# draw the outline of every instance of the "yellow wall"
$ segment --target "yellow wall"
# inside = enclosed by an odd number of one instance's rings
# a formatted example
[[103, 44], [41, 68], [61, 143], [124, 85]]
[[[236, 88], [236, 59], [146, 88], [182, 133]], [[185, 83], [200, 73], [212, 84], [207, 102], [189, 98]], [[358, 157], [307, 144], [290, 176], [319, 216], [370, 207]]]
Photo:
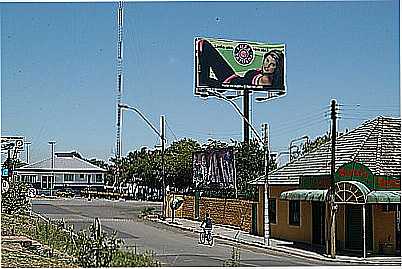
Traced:
[[340, 243], [339, 248], [344, 249], [345, 247], [346, 230], [345, 229], [346, 222], [345, 209], [345, 205], [339, 203], [336, 215], [336, 240]]
[[395, 253], [396, 237], [395, 231], [396, 227], [395, 226], [396, 212], [382, 212], [382, 205], [377, 205], [373, 205], [373, 227], [374, 235], [373, 239], [374, 247], [374, 252], [379, 252], [379, 243], [387, 243], [388, 247], [384, 250], [385, 254], [391, 254]]
[[312, 211], [311, 202], [300, 202], [300, 225], [298, 226], [289, 225], [289, 201], [279, 199], [282, 192], [295, 189], [299, 187], [295, 185], [283, 185], [279, 186], [271, 185], [270, 188], [270, 198], [276, 198], [277, 220], [277, 224], [271, 223], [271, 234], [273, 238], [283, 239], [293, 241], [297, 241], [302, 242], [311, 243], [312, 237], [311, 232], [312, 228], [311, 217]]

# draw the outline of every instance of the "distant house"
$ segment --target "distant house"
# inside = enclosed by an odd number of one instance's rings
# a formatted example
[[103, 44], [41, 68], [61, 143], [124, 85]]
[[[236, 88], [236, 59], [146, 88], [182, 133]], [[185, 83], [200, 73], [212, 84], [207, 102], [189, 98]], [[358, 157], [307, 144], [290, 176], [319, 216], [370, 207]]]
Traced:
[[52, 170], [52, 157], [32, 164], [27, 165], [17, 169], [16, 170], [22, 181], [30, 183], [32, 187], [36, 189], [38, 194], [53, 195], [57, 190], [69, 188], [77, 192], [88, 187], [95, 189], [103, 189], [106, 170], [94, 165], [83, 159], [79, 153], [75, 152], [56, 152], [54, 159], [54, 166]]

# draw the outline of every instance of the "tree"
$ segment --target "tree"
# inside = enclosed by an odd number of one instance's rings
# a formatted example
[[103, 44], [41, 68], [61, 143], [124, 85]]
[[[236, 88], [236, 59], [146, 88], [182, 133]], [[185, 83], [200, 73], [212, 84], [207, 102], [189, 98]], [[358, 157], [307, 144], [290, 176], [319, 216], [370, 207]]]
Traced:
[[263, 176], [265, 171], [264, 166], [264, 151], [263, 147], [259, 144], [257, 140], [251, 140], [247, 143], [242, 142], [240, 143], [236, 143], [236, 150], [235, 154], [236, 162], [236, 171], [237, 179], [238, 193], [248, 199], [253, 199], [256, 197], [257, 191], [256, 187], [247, 183], [256, 179], [261, 176]]
[[186, 189], [192, 185], [192, 180], [193, 166], [192, 159], [193, 153], [201, 148], [200, 144], [194, 140], [185, 138], [177, 142], [173, 142], [168, 148], [167, 147], [165, 161], [166, 159], [166, 177], [167, 181], [166, 184], [172, 186], [172, 185], [181, 189]]
[[328, 133], [327, 134], [315, 138], [312, 142], [308, 141], [303, 144], [302, 149], [302, 153], [303, 155], [314, 151], [320, 147], [322, 145], [330, 141], [331, 138], [330, 137]]

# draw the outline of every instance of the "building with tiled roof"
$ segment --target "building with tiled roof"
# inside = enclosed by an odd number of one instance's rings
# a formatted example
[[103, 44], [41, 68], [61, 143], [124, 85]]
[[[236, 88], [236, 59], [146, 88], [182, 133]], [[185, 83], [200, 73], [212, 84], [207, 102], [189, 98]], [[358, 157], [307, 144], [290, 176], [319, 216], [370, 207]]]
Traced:
[[354, 252], [364, 257], [371, 254], [393, 254], [400, 255], [400, 200], [401, 190], [400, 186], [401, 170], [401, 118], [380, 117], [366, 122], [353, 130], [341, 135], [336, 138], [335, 154], [335, 176], [331, 177], [331, 140], [314, 150], [269, 173], [268, 179], [269, 193], [269, 200], [265, 200], [265, 181], [263, 177], [257, 179], [249, 183], [259, 186], [259, 196], [257, 225], [258, 234], [263, 235], [267, 222], [264, 213], [264, 205], [268, 204], [269, 212], [269, 225], [272, 237], [300, 242], [325, 249], [329, 243], [329, 224], [325, 219], [329, 219], [329, 201], [331, 197], [328, 190], [334, 185], [334, 203], [337, 209], [336, 214], [336, 245], [338, 250], [343, 251]]
[[[365, 164], [374, 174], [381, 175], [401, 175], [401, 120], [398, 118], [377, 117], [376, 119], [365, 122], [359, 127], [347, 133], [337, 137], [335, 152], [335, 168], [337, 169], [344, 164], [353, 161]], [[319, 175], [329, 175], [331, 171], [331, 142], [329, 141], [314, 151], [306, 154], [270, 173], [269, 178], [271, 184], [299, 184], [299, 181], [302, 176]], [[264, 184], [264, 177], [256, 181], [252, 184]]]
[[18, 168], [16, 171], [23, 181], [29, 183], [36, 189], [38, 194], [54, 195], [56, 191], [68, 188], [78, 192], [81, 190], [89, 187], [98, 189], [103, 187], [106, 170], [94, 165], [83, 159], [79, 153], [75, 152], [56, 152], [54, 158], [54, 162], [52, 167], [52, 158], [50, 158]]

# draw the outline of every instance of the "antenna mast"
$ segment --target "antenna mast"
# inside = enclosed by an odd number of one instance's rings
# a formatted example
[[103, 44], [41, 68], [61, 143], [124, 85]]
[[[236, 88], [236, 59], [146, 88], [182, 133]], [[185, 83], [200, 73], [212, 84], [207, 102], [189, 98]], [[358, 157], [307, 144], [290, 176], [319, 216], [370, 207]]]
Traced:
[[120, 106], [122, 102], [123, 80], [123, 1], [119, 1], [118, 6], [118, 11], [117, 15], [118, 27], [117, 51], [117, 96], [116, 101], [117, 117], [116, 146], [116, 154], [117, 160], [121, 158], [122, 151], [121, 138], [122, 113], [122, 109]]

